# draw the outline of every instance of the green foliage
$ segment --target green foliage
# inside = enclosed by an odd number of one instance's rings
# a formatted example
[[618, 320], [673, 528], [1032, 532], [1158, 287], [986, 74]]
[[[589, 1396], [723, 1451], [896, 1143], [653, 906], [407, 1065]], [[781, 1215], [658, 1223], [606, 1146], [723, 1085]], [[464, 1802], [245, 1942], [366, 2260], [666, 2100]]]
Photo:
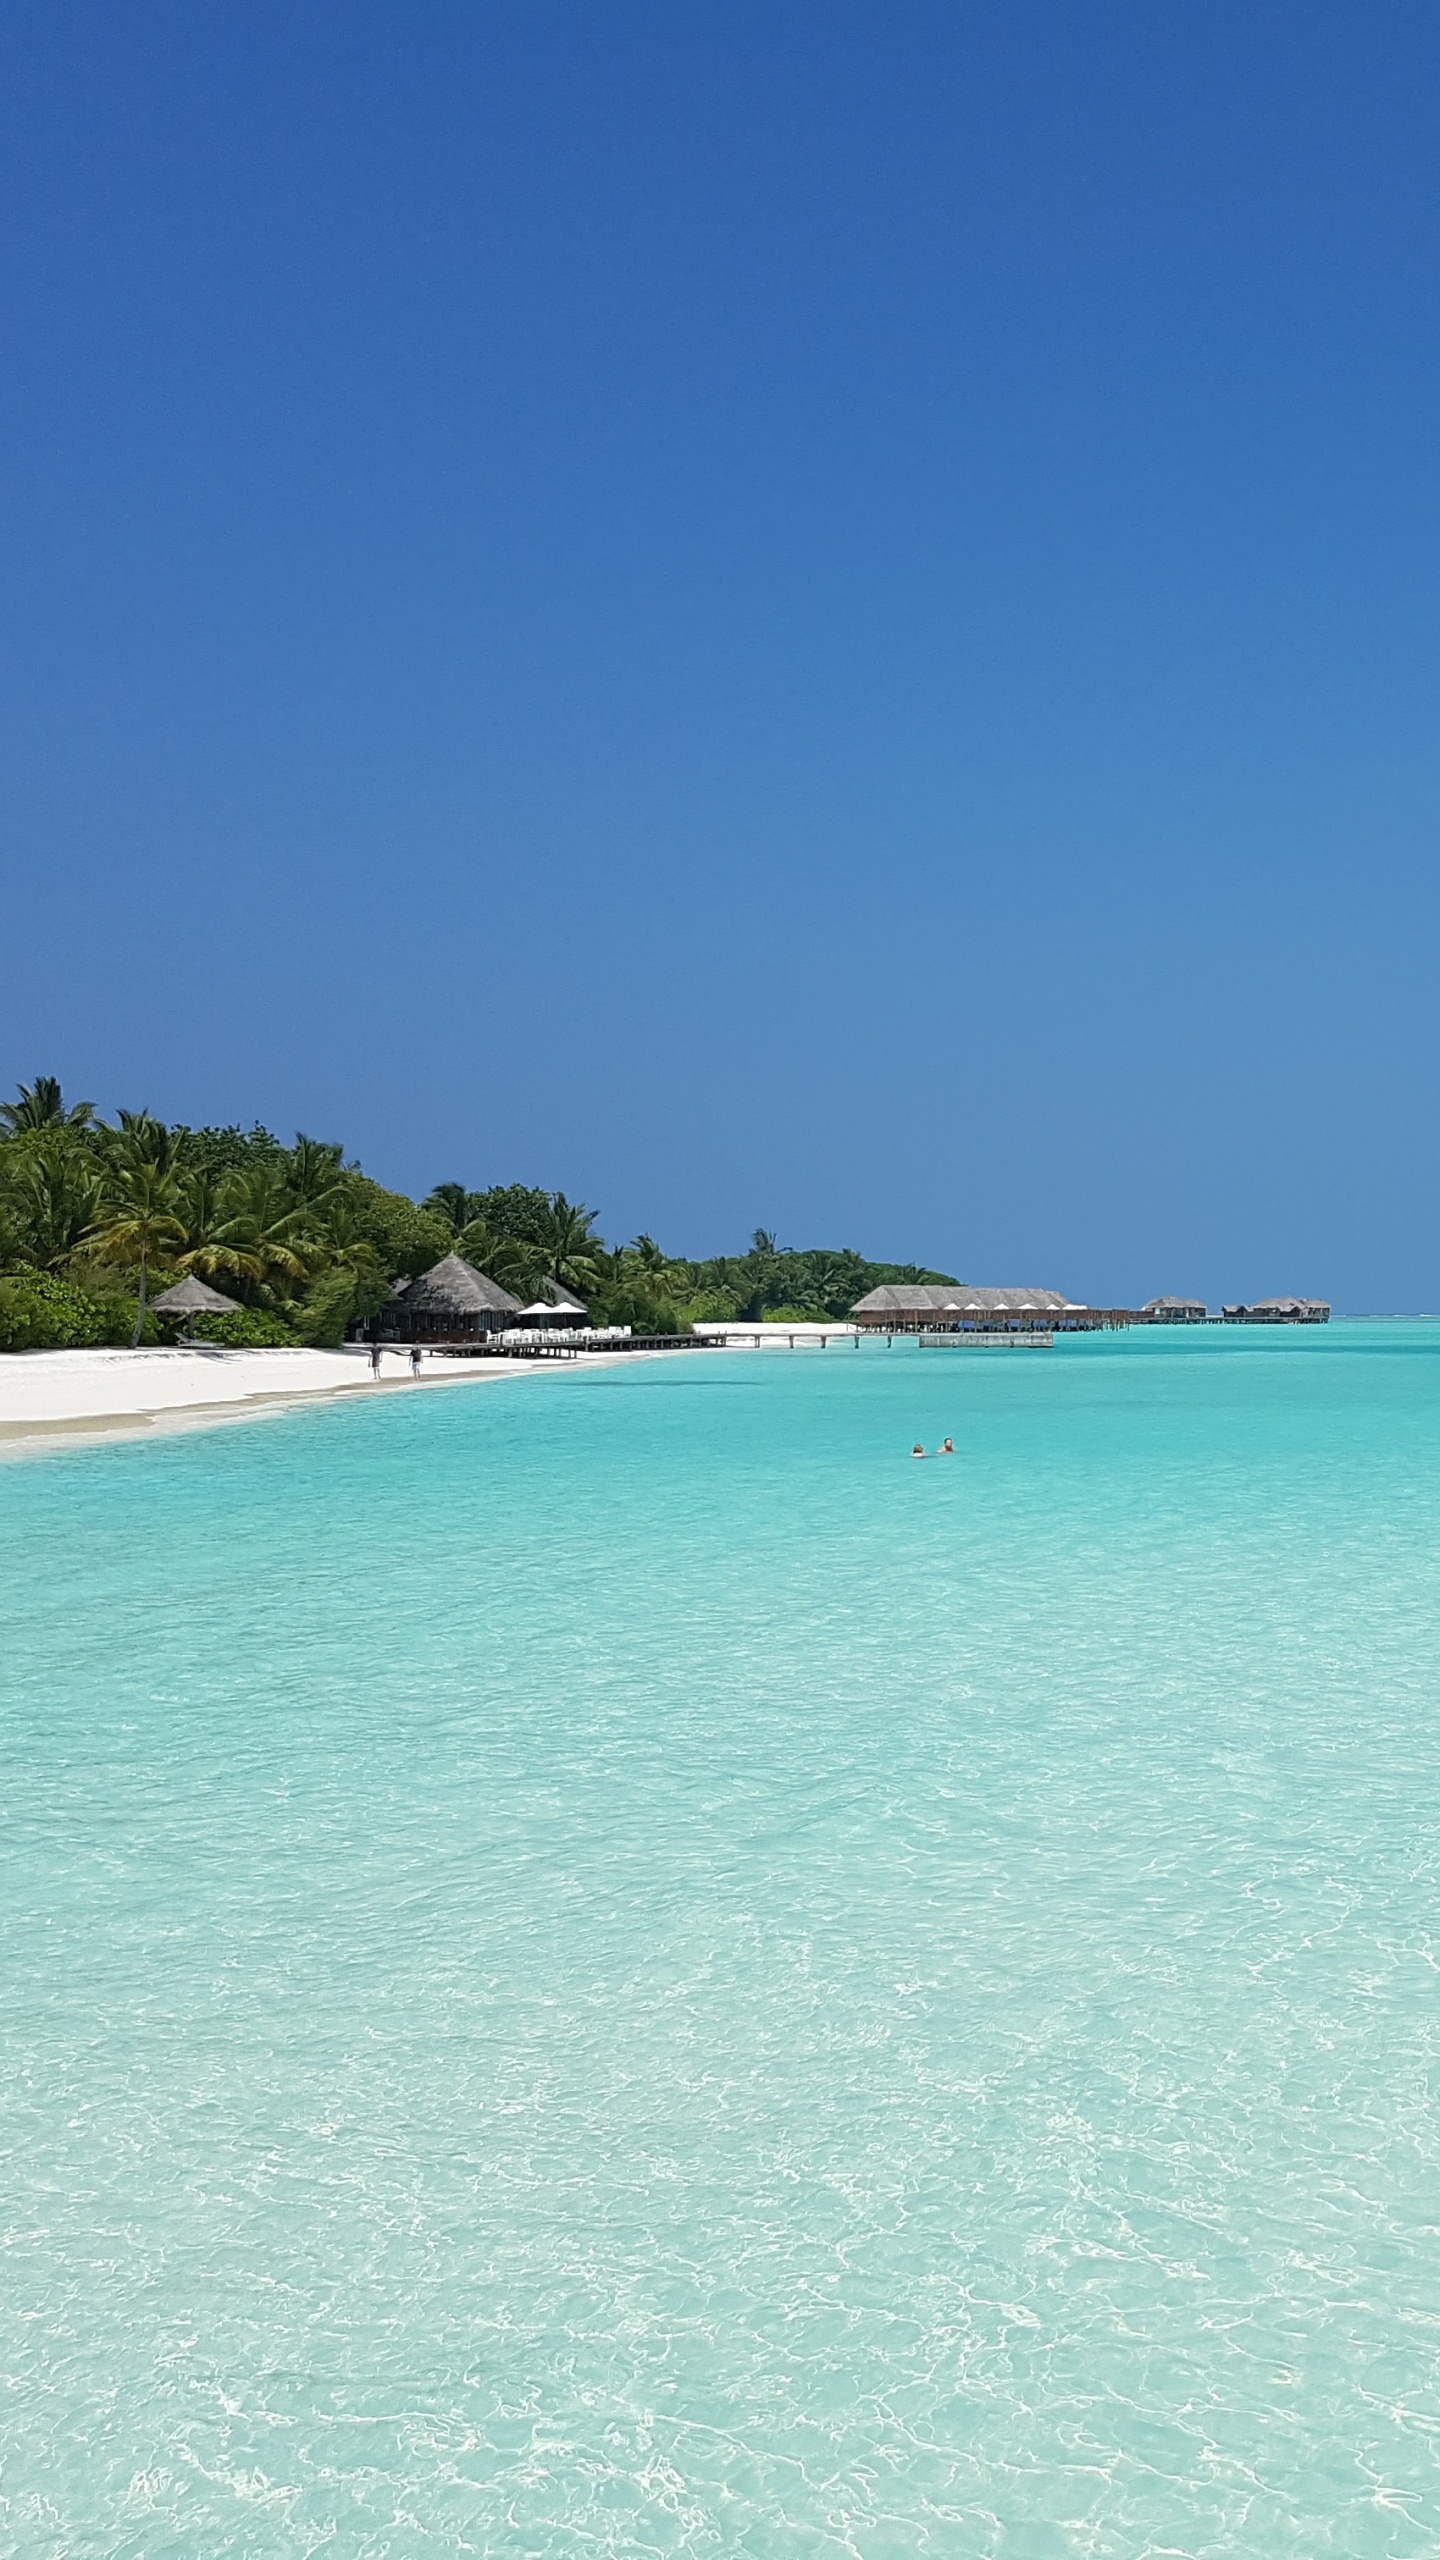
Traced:
[[296, 1334], [302, 1342], [313, 1347], [336, 1347], [345, 1341], [347, 1329], [358, 1313], [356, 1284], [351, 1272], [338, 1268], [323, 1274], [315, 1280], [295, 1312]]
[[136, 1269], [139, 1278], [133, 1342], [139, 1344], [145, 1326], [148, 1274], [154, 1265], [179, 1249], [183, 1238], [175, 1145], [169, 1133], [147, 1114], [121, 1116], [121, 1127], [106, 1143], [99, 1215], [88, 1240], [98, 1260]]
[[884, 1282], [944, 1282], [951, 1276], [913, 1266], [869, 1263], [854, 1251], [797, 1251], [778, 1248], [772, 1235], [758, 1231], [749, 1254], [681, 1265], [695, 1294], [721, 1293], [733, 1302], [731, 1311], [738, 1317], [761, 1321], [768, 1313], [783, 1311], [800, 1320], [843, 1320], [861, 1297]]
[[[559, 1284], [583, 1301], [596, 1323], [629, 1324], [637, 1333], [672, 1333], [705, 1319], [806, 1321], [847, 1317], [858, 1298], [885, 1281], [945, 1281], [950, 1275], [912, 1266], [869, 1263], [853, 1251], [784, 1250], [773, 1232], [757, 1228], [746, 1253], [697, 1261], [668, 1257], [651, 1235], [611, 1250], [596, 1232], [596, 1214], [559, 1193], [513, 1183], [473, 1191], [457, 1180], [438, 1184], [422, 1204], [369, 1180], [337, 1144], [299, 1135], [288, 1149], [266, 1128], [164, 1126], [147, 1112], [121, 1112], [114, 1127], [97, 1121], [88, 1103], [66, 1109], [57, 1079], [38, 1078], [0, 1111], [0, 1272], [12, 1272], [26, 1307], [13, 1326], [104, 1323], [94, 1340], [158, 1339], [146, 1302], [160, 1276], [194, 1273], [243, 1302], [237, 1317], [199, 1319], [195, 1331], [216, 1340], [333, 1342], [380, 1310], [394, 1281], [416, 1275], [456, 1249], [524, 1303]], [[34, 1285], [48, 1276], [101, 1315], [35, 1313]]]
[[535, 1298], [544, 1275], [544, 1256], [539, 1245], [497, 1232], [481, 1217], [468, 1222], [455, 1239], [453, 1250], [524, 1303]]
[[53, 1077], [39, 1076], [30, 1087], [20, 1084], [15, 1102], [0, 1104], [0, 1126], [11, 1132], [84, 1127], [94, 1119], [95, 1106], [87, 1100], [65, 1108], [60, 1082]]
[[689, 1292], [675, 1301], [682, 1314], [683, 1325], [687, 1328], [703, 1321], [730, 1321], [739, 1313], [732, 1293], [720, 1288], [702, 1289]]
[[61, 1270], [94, 1228], [101, 1207], [101, 1185], [92, 1149], [64, 1132], [47, 1132], [29, 1144], [6, 1150], [14, 1158], [6, 1194], [7, 1223], [15, 1257], [49, 1270]]
[[411, 1201], [406, 1195], [384, 1189], [360, 1175], [350, 1175], [347, 1186], [357, 1233], [374, 1248], [388, 1276], [413, 1276], [431, 1267], [453, 1248], [453, 1237], [443, 1218]]
[[[112, 1309], [73, 1284], [37, 1269], [22, 1269], [0, 1277], [0, 1352], [40, 1349], [88, 1347], [116, 1340]], [[132, 1318], [128, 1310], [125, 1320], [127, 1334]]]
[[[73, 1257], [63, 1277], [105, 1310], [106, 1329], [103, 1339], [108, 1343], [129, 1343], [133, 1339], [137, 1314], [137, 1294], [124, 1271], [96, 1259], [84, 1249]], [[156, 1344], [165, 1338], [163, 1329], [147, 1307], [142, 1320], [140, 1338], [146, 1344]]]
[[[466, 1193], [466, 1223], [481, 1219], [493, 1233], [544, 1248], [549, 1234], [553, 1202], [551, 1193], [517, 1184]], [[443, 1186], [448, 1191], [456, 1186]]]
[[464, 1184], [456, 1182], [443, 1182], [432, 1189], [422, 1205], [425, 1210], [443, 1219], [453, 1234], [458, 1234], [469, 1222], [468, 1196]]
[[241, 1307], [232, 1313], [202, 1313], [186, 1319], [183, 1328], [187, 1335], [231, 1348], [259, 1348], [293, 1346], [297, 1339], [296, 1331], [275, 1314]]
[[345, 1188], [343, 1150], [339, 1143], [320, 1142], [298, 1132], [294, 1146], [284, 1157], [284, 1179], [290, 1198], [299, 1207], [315, 1213], [338, 1201]]
[[247, 1287], [262, 1304], [287, 1297], [308, 1277], [312, 1262], [313, 1219], [292, 1193], [281, 1164], [258, 1161], [227, 1176], [215, 1194], [216, 1222], [207, 1244], [187, 1248], [186, 1266]]
[[217, 1181], [227, 1174], [248, 1170], [261, 1163], [272, 1163], [285, 1158], [287, 1152], [272, 1133], [257, 1123], [246, 1133], [236, 1126], [212, 1127], [177, 1132], [182, 1169], [189, 1175], [207, 1174]]
[[544, 1218], [539, 1222], [538, 1244], [544, 1277], [581, 1294], [594, 1288], [600, 1278], [599, 1239], [594, 1236], [595, 1213], [569, 1201], [562, 1192], [554, 1193]]
[[299, 1339], [314, 1346], [334, 1346], [344, 1341], [349, 1325], [372, 1317], [385, 1302], [389, 1285], [382, 1263], [370, 1247], [361, 1243], [316, 1276], [294, 1314]]
[[630, 1282], [603, 1286], [592, 1301], [590, 1309], [593, 1320], [602, 1324], [627, 1325], [637, 1334], [675, 1334], [684, 1329], [690, 1320], [688, 1309], [664, 1292], [648, 1287], [638, 1278]]

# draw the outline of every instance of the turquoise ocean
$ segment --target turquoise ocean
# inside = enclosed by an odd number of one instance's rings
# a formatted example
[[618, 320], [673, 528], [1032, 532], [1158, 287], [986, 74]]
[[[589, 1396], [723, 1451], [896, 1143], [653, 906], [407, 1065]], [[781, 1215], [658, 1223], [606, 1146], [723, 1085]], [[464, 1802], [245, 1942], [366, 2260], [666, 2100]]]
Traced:
[[[230, 1427], [12, 1459], [0, 1468], [0, 2549], [40, 2560], [708, 2554], [1116, 2560], [1429, 2555], [1440, 2549], [1440, 1326], [1341, 1322], [1319, 1331], [1134, 1332], [1033, 1351], [710, 1354], [428, 1392], [397, 1388]], [[950, 1432], [957, 1457], [916, 1465], [908, 1448]]]

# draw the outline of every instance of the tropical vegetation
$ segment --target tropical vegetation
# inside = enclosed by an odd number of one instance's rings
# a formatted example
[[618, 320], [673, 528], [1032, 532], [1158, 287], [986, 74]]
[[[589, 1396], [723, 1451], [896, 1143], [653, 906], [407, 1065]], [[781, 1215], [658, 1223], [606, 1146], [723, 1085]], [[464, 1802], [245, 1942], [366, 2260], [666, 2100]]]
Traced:
[[948, 1279], [920, 1266], [871, 1263], [852, 1251], [795, 1251], [758, 1229], [744, 1253], [699, 1260], [669, 1255], [646, 1233], [612, 1247], [599, 1234], [596, 1213], [555, 1191], [510, 1184], [472, 1190], [459, 1181], [439, 1183], [420, 1203], [372, 1181], [339, 1145], [299, 1134], [289, 1147], [264, 1128], [167, 1126], [147, 1111], [121, 1111], [112, 1126], [86, 1101], [67, 1106], [58, 1080], [41, 1076], [0, 1107], [0, 1350], [156, 1341], [168, 1334], [153, 1300], [189, 1273], [234, 1301], [237, 1312], [188, 1318], [189, 1330], [230, 1344], [336, 1343], [377, 1313], [395, 1284], [456, 1251], [525, 1303], [554, 1284], [582, 1298], [594, 1320], [653, 1334], [682, 1332], [703, 1318], [839, 1318], [880, 1282]]

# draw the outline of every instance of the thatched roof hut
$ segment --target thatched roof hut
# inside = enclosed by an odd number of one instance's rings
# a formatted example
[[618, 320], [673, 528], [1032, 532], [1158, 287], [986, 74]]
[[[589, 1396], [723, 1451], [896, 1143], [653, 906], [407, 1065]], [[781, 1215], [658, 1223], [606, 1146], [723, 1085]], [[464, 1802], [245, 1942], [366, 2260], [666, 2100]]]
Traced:
[[903, 1326], [950, 1320], [957, 1314], [963, 1292], [959, 1284], [886, 1284], [872, 1290], [852, 1308], [852, 1317], [860, 1325]]
[[238, 1312], [238, 1303], [190, 1274], [151, 1301], [152, 1312], [158, 1315], [187, 1315]]
[[513, 1321], [520, 1312], [520, 1302], [470, 1263], [453, 1252], [392, 1296], [383, 1313], [383, 1329], [407, 1336], [463, 1334], [492, 1330]]
[[1226, 1305], [1223, 1312], [1226, 1321], [1254, 1323], [1324, 1323], [1330, 1319], [1331, 1309], [1328, 1302], [1307, 1298], [1279, 1296], [1243, 1304]]
[[1208, 1311], [1204, 1301], [1165, 1295], [1147, 1302], [1141, 1311], [1142, 1317], [1152, 1322], [1202, 1322], [1206, 1320]]
[[987, 1327], [1014, 1322], [1022, 1325], [1044, 1322], [1068, 1311], [1070, 1304], [1059, 1292], [1037, 1288], [977, 1288], [962, 1284], [885, 1284], [869, 1292], [851, 1311], [858, 1325], [879, 1330], [949, 1329], [967, 1324]]

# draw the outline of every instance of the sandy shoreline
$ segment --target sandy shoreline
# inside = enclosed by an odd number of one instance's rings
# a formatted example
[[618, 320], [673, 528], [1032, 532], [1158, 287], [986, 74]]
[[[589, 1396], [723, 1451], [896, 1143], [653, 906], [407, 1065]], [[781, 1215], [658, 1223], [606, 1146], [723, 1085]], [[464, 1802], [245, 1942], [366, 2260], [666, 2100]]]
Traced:
[[[174, 1429], [204, 1427], [273, 1414], [301, 1402], [354, 1393], [380, 1397], [556, 1371], [554, 1360], [474, 1361], [427, 1354], [418, 1383], [410, 1375], [408, 1355], [386, 1352], [379, 1386], [373, 1380], [368, 1346], [350, 1344], [339, 1349], [115, 1348], [0, 1354], [0, 1456]], [[594, 1352], [563, 1364], [566, 1371], [599, 1367], [636, 1354]]]

